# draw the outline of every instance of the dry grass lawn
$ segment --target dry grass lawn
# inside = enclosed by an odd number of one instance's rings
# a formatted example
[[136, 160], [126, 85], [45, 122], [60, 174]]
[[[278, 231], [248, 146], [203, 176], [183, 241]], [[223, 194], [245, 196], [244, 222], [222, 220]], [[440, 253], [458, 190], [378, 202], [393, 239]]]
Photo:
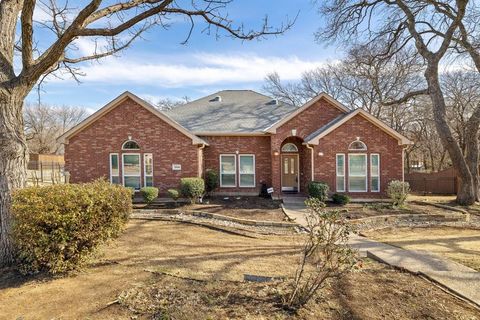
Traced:
[[406, 228], [386, 229], [374, 231], [366, 233], [368, 237], [376, 240], [407, 249], [418, 250], [426, 250], [480, 271], [480, 230], [476, 229], [469, 229], [441, 226], [436, 227], [420, 228]]
[[[83, 271], [77, 274], [59, 278], [38, 277], [24, 278], [10, 271], [0, 271], [0, 319], [214, 319], [437, 319], [480, 319], [478, 310], [451, 296], [427, 282], [415, 276], [397, 271], [378, 263], [367, 260], [361, 270], [331, 284], [324, 292], [324, 296], [313, 301], [297, 315], [289, 314], [280, 307], [281, 295], [286, 286], [241, 282], [244, 273], [274, 276], [291, 276], [294, 272], [300, 238], [294, 235], [284, 236], [262, 236], [258, 238], [250, 238], [192, 225], [169, 222], [132, 220], [123, 236], [102, 249], [103, 254]], [[196, 280], [182, 278], [190, 277]]]

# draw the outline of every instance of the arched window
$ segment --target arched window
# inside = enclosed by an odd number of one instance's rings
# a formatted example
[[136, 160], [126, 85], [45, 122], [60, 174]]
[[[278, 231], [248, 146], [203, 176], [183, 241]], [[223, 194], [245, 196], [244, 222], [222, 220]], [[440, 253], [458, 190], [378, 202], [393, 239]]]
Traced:
[[292, 143], [286, 143], [283, 147], [282, 145], [281, 151], [284, 152], [298, 152], [298, 149], [296, 145]]
[[133, 140], [128, 140], [122, 144], [122, 150], [139, 150], [140, 148], [137, 142]]
[[357, 140], [352, 142], [349, 146], [349, 150], [362, 151], [368, 150], [366, 144], [361, 141], [357, 138]]

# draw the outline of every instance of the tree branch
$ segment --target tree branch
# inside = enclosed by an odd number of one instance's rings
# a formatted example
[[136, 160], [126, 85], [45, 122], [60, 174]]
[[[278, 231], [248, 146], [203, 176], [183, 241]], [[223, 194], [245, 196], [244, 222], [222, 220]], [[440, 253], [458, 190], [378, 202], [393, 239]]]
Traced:
[[33, 16], [36, 0], [25, 0], [23, 6], [21, 16], [22, 53], [22, 60], [23, 68], [27, 68], [31, 65], [32, 61], [33, 49]]

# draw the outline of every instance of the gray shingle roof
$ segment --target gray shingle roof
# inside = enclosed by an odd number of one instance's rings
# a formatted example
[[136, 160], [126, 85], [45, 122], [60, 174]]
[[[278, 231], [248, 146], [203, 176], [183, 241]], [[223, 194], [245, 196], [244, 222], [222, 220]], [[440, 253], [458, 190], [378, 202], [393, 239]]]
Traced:
[[304, 141], [308, 142], [309, 141], [313, 139], [320, 134], [334, 125], [339, 122], [344, 118], [348, 116], [350, 113], [354, 111], [353, 109], [352, 111], [338, 116], [332, 120], [315, 131], [311, 133], [306, 137], [305, 137]]
[[[261, 132], [275, 123], [297, 108], [293, 106], [279, 101], [277, 105], [272, 103], [272, 98], [250, 90], [224, 90], [218, 92], [164, 112], [187, 129], [194, 133], [216, 132], [229, 133], [250, 133]], [[221, 96], [221, 101], [214, 101], [216, 96]]]

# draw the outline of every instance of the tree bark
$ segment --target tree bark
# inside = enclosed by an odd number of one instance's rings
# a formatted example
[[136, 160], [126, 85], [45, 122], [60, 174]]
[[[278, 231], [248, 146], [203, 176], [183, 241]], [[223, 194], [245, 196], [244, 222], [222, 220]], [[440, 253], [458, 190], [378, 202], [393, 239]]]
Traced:
[[[474, 203], [476, 199], [476, 193], [474, 190], [474, 179], [466, 160], [459, 145], [455, 140], [451, 130], [446, 119], [446, 106], [443, 93], [439, 82], [438, 73], [438, 61], [429, 61], [429, 65], [426, 70], [425, 75], [429, 88], [429, 95], [434, 106], [433, 111], [434, 120], [437, 131], [444, 147], [449, 153], [453, 166], [461, 180], [456, 200], [459, 204], [466, 205], [470, 205]], [[478, 146], [477, 148], [477, 155], [478, 153]]]
[[28, 155], [23, 130], [23, 117], [22, 113], [23, 101], [24, 96], [14, 91], [11, 93], [3, 89], [0, 93], [0, 197], [0, 265], [8, 265], [13, 261], [14, 255], [13, 245], [10, 232], [12, 223], [11, 208], [11, 193], [13, 189], [24, 187], [26, 183], [26, 167]]

